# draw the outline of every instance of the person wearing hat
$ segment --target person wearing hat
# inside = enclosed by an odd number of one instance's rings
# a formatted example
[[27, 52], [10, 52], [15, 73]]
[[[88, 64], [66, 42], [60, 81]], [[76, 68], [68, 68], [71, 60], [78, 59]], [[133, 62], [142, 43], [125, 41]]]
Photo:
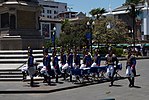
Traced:
[[66, 54], [64, 54], [64, 50], [62, 48], [60, 58], [60, 60], [63, 67], [66, 63], [66, 57], [67, 59]]
[[34, 75], [36, 72], [36, 68], [34, 66], [34, 58], [32, 54], [33, 52], [31, 48], [28, 48], [28, 59], [27, 63], [28, 67], [28, 72], [30, 76], [31, 80], [30, 81], [30, 86], [33, 86], [33, 79]]
[[63, 50], [62, 48], [60, 57], [61, 69], [60, 67], [62, 74], [63, 77], [65, 81], [66, 79], [66, 70], [68, 67], [68, 63], [66, 63], [67, 61], [67, 56], [64, 52], [64, 48]]
[[134, 87], [134, 82], [135, 78], [134, 78], [136, 75], [136, 67], [135, 69], [136, 63], [136, 59], [134, 55], [133, 55], [131, 50], [129, 50], [128, 53], [126, 65], [126, 76], [128, 77], [129, 83], [129, 87]]
[[94, 60], [93, 58], [94, 62], [91, 67], [99, 67], [100, 66], [101, 58], [101, 57], [98, 50], [95, 50]]
[[92, 58], [90, 52], [86, 51], [86, 55], [84, 56], [83, 61], [86, 66], [87, 67], [91, 67], [92, 62]]
[[78, 52], [78, 50], [75, 50], [74, 56], [74, 60], [75, 68], [80, 68], [80, 64], [81, 66], [80, 61], [81, 61], [80, 56]]
[[[73, 52], [74, 51], [70, 50], [68, 52], [67, 64], [68, 62], [68, 69], [72, 69], [73, 67]], [[70, 75], [70, 81], [72, 81], [72, 75]]]
[[48, 48], [45, 48], [43, 51], [43, 55], [44, 55], [43, 59], [43, 63], [44, 67], [42, 67], [46, 69], [46, 74], [44, 74], [44, 82], [48, 82], [49, 86], [51, 83], [50, 73], [51, 71], [51, 64], [50, 66], [51, 58], [49, 54], [48, 56]]
[[106, 59], [107, 69], [107, 75], [109, 78], [111, 82], [112, 83], [108, 86], [113, 86], [114, 78], [115, 73], [116, 69], [114, 67], [115, 64], [117, 67], [118, 63], [118, 60], [116, 56], [111, 49], [109, 52], [110, 53], [106, 55]]
[[61, 74], [58, 61], [59, 61], [57, 56], [56, 55], [56, 51], [57, 50], [53, 51], [53, 59], [52, 63], [55, 70], [56, 79], [56, 83], [58, 83], [58, 75], [60, 75]]

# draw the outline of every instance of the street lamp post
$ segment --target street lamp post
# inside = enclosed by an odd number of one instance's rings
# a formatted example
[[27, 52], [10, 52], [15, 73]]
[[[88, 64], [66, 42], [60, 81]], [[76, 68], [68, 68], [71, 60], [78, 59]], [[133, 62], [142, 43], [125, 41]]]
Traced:
[[[106, 28], [106, 32], [107, 36], [109, 34], [107, 33], [109, 28], [110, 30], [111, 28], [111, 24], [112, 23], [108, 22]], [[108, 49], [109, 49], [108, 41], [108, 37], [106, 41], [107, 43], [106, 42]]]
[[53, 30], [53, 40], [54, 50], [55, 52], [55, 39], [56, 31], [56, 27], [54, 27]]
[[88, 28], [90, 31], [91, 36], [90, 39], [91, 52], [91, 54], [93, 54], [92, 47], [92, 38], [93, 40], [92, 35], [93, 35], [92, 31], [94, 27], [95, 23], [94, 21], [90, 22], [88, 20], [87, 24]]
[[130, 7], [131, 7], [132, 17], [132, 27], [133, 25], [132, 29], [133, 27], [133, 33], [132, 31], [133, 37], [133, 45], [135, 48], [135, 31], [136, 19], [136, 9], [134, 4], [131, 4]]

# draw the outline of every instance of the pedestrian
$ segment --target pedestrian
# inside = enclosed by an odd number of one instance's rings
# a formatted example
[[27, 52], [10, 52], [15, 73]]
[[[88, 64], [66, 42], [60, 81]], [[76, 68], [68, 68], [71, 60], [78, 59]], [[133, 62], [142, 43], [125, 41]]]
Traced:
[[134, 87], [134, 83], [136, 74], [136, 67], [135, 69], [136, 63], [136, 59], [131, 50], [128, 52], [128, 53], [126, 65], [126, 76], [128, 77], [129, 83], [129, 87]]
[[51, 72], [50, 74], [51, 70], [51, 64], [50, 66], [51, 61], [51, 58], [49, 54], [48, 56], [48, 48], [44, 48], [43, 53], [44, 57], [43, 58], [43, 68], [45, 69], [45, 73], [43, 74], [44, 76], [44, 81], [42, 82], [47, 82], [49, 86], [51, 83], [51, 76], [50, 78]]
[[80, 56], [78, 52], [78, 50], [75, 50], [74, 56], [74, 60], [75, 66], [73, 67], [78, 68], [80, 68], [81, 63], [79, 62], [81, 61]]
[[112, 83], [108, 86], [113, 86], [114, 80], [114, 76], [116, 71], [116, 67], [115, 69], [114, 66], [115, 64], [117, 67], [118, 63], [118, 60], [116, 56], [111, 49], [109, 52], [110, 53], [106, 55], [106, 59], [107, 69], [107, 75], [109, 78], [111, 82]]
[[95, 50], [94, 60], [93, 58], [94, 62], [91, 67], [99, 67], [101, 62], [101, 57], [99, 51], [100, 50]]
[[33, 52], [31, 48], [29, 46], [28, 49], [28, 59], [27, 63], [28, 67], [28, 73], [31, 79], [30, 80], [30, 85], [32, 88], [33, 84], [33, 78], [36, 72], [36, 67], [34, 65], [34, 56], [32, 54]]
[[57, 55], [56, 54], [56, 50], [54, 50], [53, 53], [53, 59], [52, 63], [55, 70], [56, 80], [55, 80], [57, 84], [58, 82], [58, 75], [60, 75], [61, 74], [58, 61], [59, 61]]
[[92, 63], [92, 57], [89, 51], [87, 50], [86, 49], [83, 59], [83, 63], [80, 67], [80, 69], [87, 68], [87, 67], [91, 67]]
[[[67, 64], [68, 62], [68, 71], [70, 72], [71, 69], [72, 71], [73, 67], [73, 52], [74, 51], [70, 50], [68, 52]], [[72, 75], [70, 73], [70, 81], [72, 81]]]

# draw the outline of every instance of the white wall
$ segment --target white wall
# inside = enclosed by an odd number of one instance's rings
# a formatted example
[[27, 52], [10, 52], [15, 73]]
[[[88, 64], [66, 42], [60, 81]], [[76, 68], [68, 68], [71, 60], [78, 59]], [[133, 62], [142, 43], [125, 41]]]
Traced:
[[[63, 12], [67, 11], [67, 3], [55, 2], [50, 0], [46, 1], [42, 0], [39, 0], [39, 4], [42, 5], [43, 5], [44, 12], [44, 14], [42, 11], [41, 15], [47, 17], [47, 16], [51, 16], [52, 19], [57, 16], [58, 13]], [[47, 11], [48, 9], [50, 11], [51, 9], [51, 14], [48, 14]], [[58, 8], [56, 8], [50, 7], [50, 6], [54, 6]], [[57, 13], [55, 15], [54, 12], [55, 10]], [[48, 5], [46, 7], [44, 5]], [[48, 8], [48, 6], [49, 6], [49, 7]]]

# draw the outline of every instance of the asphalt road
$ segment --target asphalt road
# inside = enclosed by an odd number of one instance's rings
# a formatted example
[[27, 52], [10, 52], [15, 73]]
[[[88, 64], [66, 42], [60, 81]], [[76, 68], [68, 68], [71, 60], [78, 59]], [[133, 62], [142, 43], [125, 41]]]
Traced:
[[[149, 78], [148, 80], [149, 72], [149, 59], [145, 59], [143, 60], [139, 60], [138, 59], [136, 68], [137, 70], [137, 74], [141, 74], [140, 75], [139, 77], [136, 77], [135, 87], [131, 88], [128, 87], [128, 80], [126, 79], [115, 81], [115, 86], [111, 87], [109, 87], [109, 82], [93, 85], [82, 87], [71, 89], [61, 91], [57, 92], [50, 93], [36, 94], [0, 94], [0, 100], [115, 100], [148, 100], [149, 96]], [[124, 76], [125, 74], [125, 67], [122, 68], [124, 69], [120, 72], [120, 75]], [[125, 66], [125, 61], [122, 61], [123, 65], [123, 66]]]

